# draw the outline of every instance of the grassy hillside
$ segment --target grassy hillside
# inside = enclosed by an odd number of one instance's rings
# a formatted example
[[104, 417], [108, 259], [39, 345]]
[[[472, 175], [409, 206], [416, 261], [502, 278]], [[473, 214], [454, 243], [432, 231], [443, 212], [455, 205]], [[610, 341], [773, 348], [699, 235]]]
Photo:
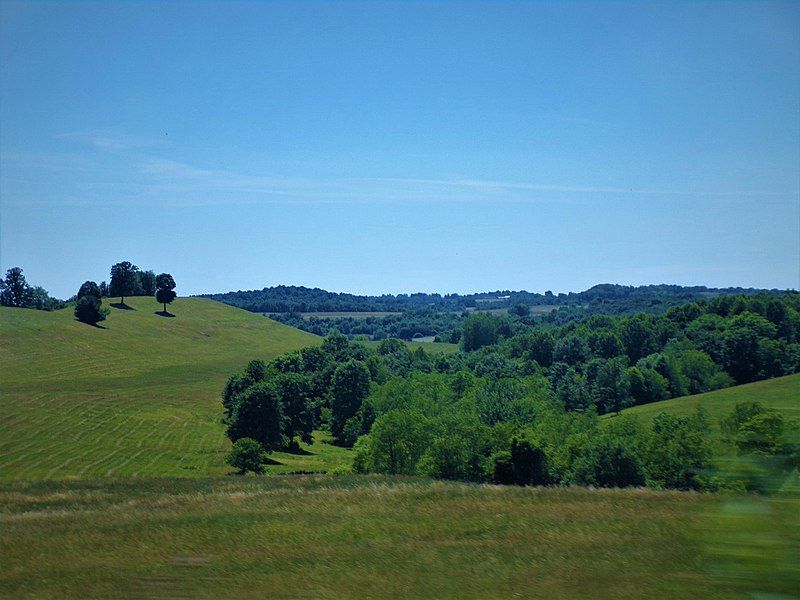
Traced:
[[[702, 531], [718, 501], [711, 495], [643, 490], [546, 489], [484, 486], [397, 478], [275, 476], [262, 478], [99, 480], [0, 484], [0, 595], [6, 597], [208, 597], [285, 598], [316, 597], [547, 598], [748, 598], [709, 573]], [[744, 584], [744, 592], [778, 592], [793, 584], [774, 573], [768, 578], [757, 578]]]
[[179, 298], [170, 307], [173, 318], [156, 315], [161, 307], [148, 297], [126, 299], [132, 310], [114, 308], [100, 329], [77, 322], [69, 309], [51, 312], [0, 307], [0, 479], [109, 476], [188, 475], [224, 472], [223, 457], [227, 444], [220, 421], [221, 411], [219, 394], [228, 376], [254, 358], [268, 359], [306, 345], [318, 343], [319, 338], [248, 312], [205, 299]]
[[[625, 409], [622, 413], [636, 415], [644, 419], [648, 419], [662, 412], [683, 415], [692, 414], [698, 407], [702, 407], [710, 417], [715, 434], [719, 435], [719, 421], [730, 414], [738, 402], [757, 401], [766, 407], [778, 410], [791, 419], [800, 421], [800, 373], [773, 379], [756, 382], [698, 395], [682, 397]], [[607, 419], [613, 418], [610, 414]]]

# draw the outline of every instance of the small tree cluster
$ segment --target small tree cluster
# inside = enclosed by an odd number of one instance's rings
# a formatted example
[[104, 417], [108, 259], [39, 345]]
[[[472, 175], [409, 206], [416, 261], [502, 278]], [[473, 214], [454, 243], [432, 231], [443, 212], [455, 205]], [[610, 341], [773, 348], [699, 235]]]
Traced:
[[[101, 295], [120, 296], [120, 305], [124, 305], [124, 296], [140, 295], [155, 296], [157, 301], [163, 305], [163, 314], [168, 315], [167, 306], [177, 297], [174, 290], [176, 286], [173, 276], [167, 273], [162, 273], [157, 276], [150, 270], [142, 271], [135, 265], [128, 261], [123, 261], [112, 265], [110, 283], [105, 291], [101, 290]], [[104, 281], [101, 286], [105, 285]]]

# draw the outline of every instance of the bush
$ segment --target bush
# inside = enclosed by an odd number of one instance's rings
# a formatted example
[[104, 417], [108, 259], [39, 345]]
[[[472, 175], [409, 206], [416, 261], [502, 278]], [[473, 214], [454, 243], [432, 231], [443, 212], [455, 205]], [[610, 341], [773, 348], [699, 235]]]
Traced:
[[244, 474], [250, 471], [259, 474], [264, 472], [264, 468], [263, 464], [267, 458], [267, 454], [262, 447], [260, 443], [251, 438], [244, 437], [237, 440], [230, 451], [225, 458], [226, 463], [233, 467], [238, 469], [238, 474]]
[[74, 312], [75, 318], [80, 321], [88, 324], [93, 325], [105, 319], [108, 314], [109, 310], [101, 307], [101, 302], [99, 297], [89, 295], [82, 297], [77, 301]]

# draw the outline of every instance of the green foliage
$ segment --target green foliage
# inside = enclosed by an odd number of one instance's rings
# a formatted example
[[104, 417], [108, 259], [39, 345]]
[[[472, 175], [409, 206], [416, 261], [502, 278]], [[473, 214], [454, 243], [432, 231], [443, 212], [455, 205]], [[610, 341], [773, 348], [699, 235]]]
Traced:
[[454, 415], [441, 418], [431, 424], [432, 436], [415, 470], [420, 474], [436, 478], [478, 482], [486, 481], [491, 474], [491, 464], [489, 458], [491, 447], [489, 428], [474, 419], [464, 415]]
[[170, 274], [162, 273], [155, 278], [156, 296], [156, 301], [164, 305], [164, 313], [167, 313], [167, 309], [166, 305], [172, 302], [176, 296], [174, 289], [176, 286], [174, 279]]
[[138, 285], [141, 295], [150, 296], [154, 296], [156, 289], [156, 274], [151, 270], [148, 270], [142, 271], [138, 274]]
[[77, 320], [91, 325], [95, 325], [99, 322], [105, 320], [109, 313], [108, 309], [101, 307], [101, 301], [99, 297], [91, 295], [80, 297], [75, 306], [74, 315]]
[[272, 382], [260, 382], [249, 387], [235, 397], [231, 415], [227, 422], [227, 436], [234, 442], [241, 438], [246, 437], [252, 438], [261, 444], [265, 450], [270, 451], [286, 447], [289, 441], [284, 432], [286, 419], [278, 389]]
[[120, 296], [120, 304], [124, 304], [124, 297], [134, 295], [138, 289], [139, 281], [138, 276], [139, 268], [128, 261], [124, 261], [115, 264], [111, 267], [109, 293], [112, 296]]
[[3, 306], [23, 308], [28, 306], [30, 299], [30, 288], [23, 274], [23, 270], [18, 267], [14, 267], [7, 270], [5, 278], [2, 283], [2, 288], [0, 291], [0, 302]]
[[365, 363], [351, 359], [337, 367], [332, 376], [330, 392], [331, 396], [331, 431], [336, 438], [342, 441], [345, 423], [357, 413], [370, 391], [370, 373]]
[[602, 487], [619, 487], [640, 486], [645, 484], [645, 470], [638, 455], [622, 439], [608, 435], [599, 435], [594, 437], [588, 442], [587, 446], [574, 463], [570, 481], [582, 485], [592, 485]]
[[498, 341], [500, 332], [501, 319], [485, 312], [474, 312], [466, 318], [462, 324], [460, 344], [462, 350], [467, 352], [477, 350], [485, 346], [494, 344]]
[[239, 474], [245, 474], [249, 471], [258, 474], [265, 472], [263, 464], [267, 459], [268, 456], [258, 441], [247, 437], [244, 437], [239, 439], [234, 443], [230, 452], [226, 455], [225, 460], [227, 464], [237, 469]]
[[651, 424], [651, 434], [645, 443], [644, 454], [648, 480], [651, 485], [679, 489], [700, 489], [702, 485], [702, 474], [710, 468], [711, 450], [708, 433], [709, 429], [705, 416], [699, 413], [691, 417], [681, 417], [665, 413], [661, 413], [654, 418]]
[[23, 308], [30, 308], [48, 311], [57, 310], [65, 306], [64, 302], [51, 297], [44, 288], [37, 286], [32, 287], [27, 282], [23, 274], [23, 270], [17, 266], [7, 270], [5, 278], [0, 278], [0, 306]]
[[82, 284], [76, 296], [76, 300], [79, 300], [86, 296], [93, 296], [99, 299], [102, 297], [100, 289], [98, 285], [93, 281], [87, 281]]
[[370, 434], [361, 440], [356, 449], [355, 467], [361, 472], [373, 472], [410, 475], [416, 472], [418, 462], [429, 447], [432, 437], [431, 421], [417, 412], [402, 410], [391, 410], [377, 418], [372, 427]]

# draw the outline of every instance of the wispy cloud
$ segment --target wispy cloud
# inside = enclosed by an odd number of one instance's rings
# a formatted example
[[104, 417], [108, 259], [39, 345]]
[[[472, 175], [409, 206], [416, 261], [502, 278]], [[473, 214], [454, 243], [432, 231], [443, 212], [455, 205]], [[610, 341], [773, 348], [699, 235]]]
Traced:
[[582, 185], [563, 185], [559, 184], [471, 179], [429, 179], [407, 178], [381, 178], [368, 180], [370, 181], [400, 184], [425, 185], [436, 187], [487, 190], [523, 190], [547, 192], [557, 192], [573, 194], [626, 194], [649, 195], [728, 195], [751, 196], [784, 196], [796, 192], [776, 192], [752, 190], [732, 190], [728, 191], [718, 190], [709, 191], [654, 189], [633, 187], [613, 187]]

